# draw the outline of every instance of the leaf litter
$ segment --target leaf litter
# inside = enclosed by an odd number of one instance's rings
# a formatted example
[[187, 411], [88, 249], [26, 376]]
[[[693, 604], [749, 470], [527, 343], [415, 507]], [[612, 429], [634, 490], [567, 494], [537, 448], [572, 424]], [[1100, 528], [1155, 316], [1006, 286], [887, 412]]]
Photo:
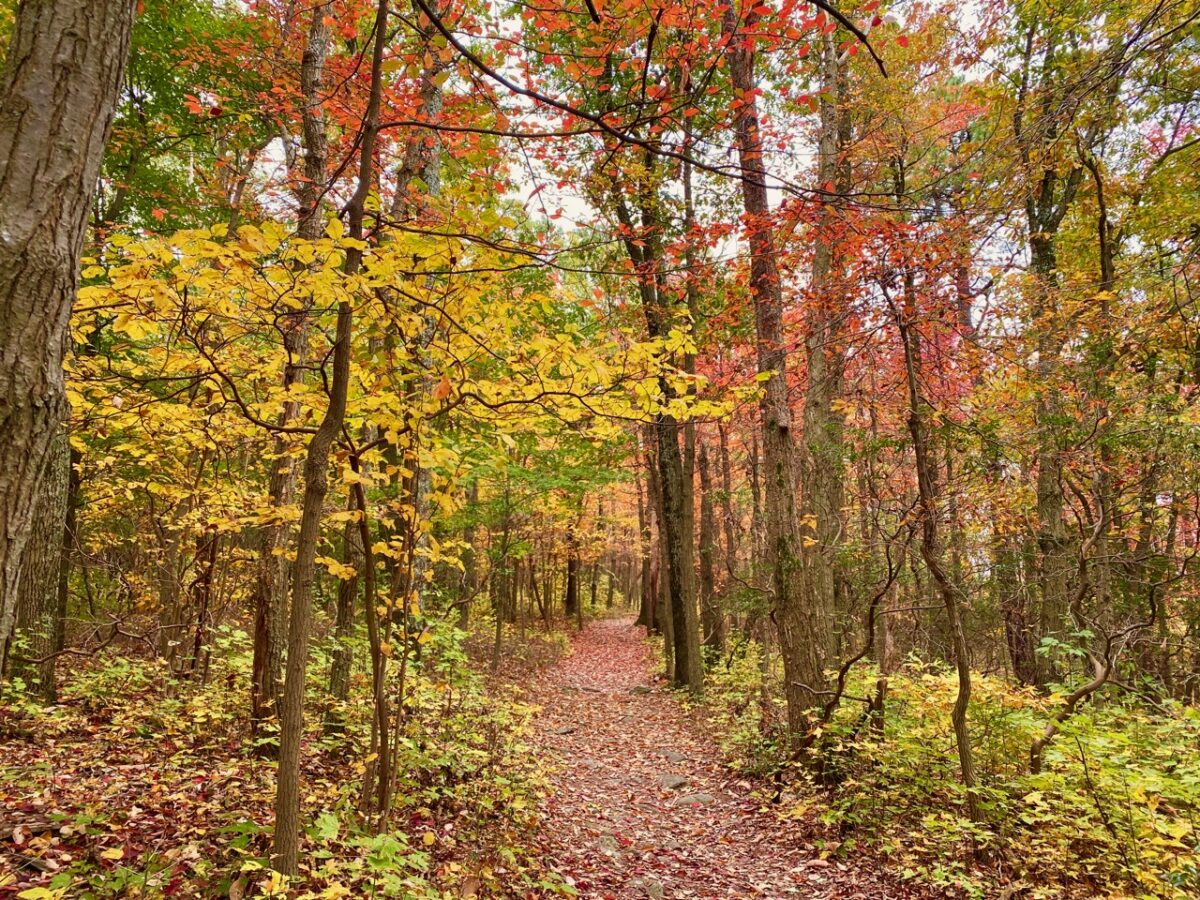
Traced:
[[814, 823], [783, 818], [765, 806], [753, 783], [726, 768], [713, 735], [707, 733], [699, 712], [689, 712], [670, 691], [654, 683], [644, 630], [627, 620], [600, 620], [588, 626], [573, 640], [573, 652], [546, 670], [532, 684], [532, 699], [542, 707], [535, 723], [537, 739], [550, 773], [552, 791], [544, 801], [539, 839], [544, 863], [585, 898], [816, 898], [824, 900], [881, 900], [926, 896], [916, 885], [897, 883], [880, 871], [877, 861], [825, 860], [814, 844]]

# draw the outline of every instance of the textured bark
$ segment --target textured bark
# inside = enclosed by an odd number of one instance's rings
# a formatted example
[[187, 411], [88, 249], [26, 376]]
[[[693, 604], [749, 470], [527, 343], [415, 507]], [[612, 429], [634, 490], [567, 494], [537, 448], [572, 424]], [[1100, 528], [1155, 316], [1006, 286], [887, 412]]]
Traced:
[[755, 313], [758, 372], [766, 377], [761, 405], [765, 507], [765, 534], [771, 593], [783, 660], [789, 725], [793, 735], [801, 736], [809, 730], [809, 714], [826, 686], [825, 670], [829, 651], [829, 620], [826, 608], [807, 605], [811, 598], [802, 593], [802, 560], [795, 488], [796, 482], [791, 413], [787, 387], [787, 353], [783, 322], [783, 298], [772, 231], [758, 113], [754, 95], [753, 53], [740, 28], [733, 9], [726, 12], [725, 31], [731, 38], [728, 51], [731, 82], [735, 90], [750, 99], [739, 106], [736, 115], [737, 144], [743, 175], [741, 183], [751, 257], [750, 287]]
[[833, 653], [834, 617], [837, 610], [839, 574], [837, 562], [843, 527], [841, 519], [844, 504], [842, 419], [833, 406], [841, 398], [844, 376], [841, 325], [844, 304], [840, 294], [835, 232], [837, 222], [836, 197], [847, 190], [847, 176], [840, 160], [843, 142], [842, 79], [838, 58], [840, 50], [832, 34], [822, 38], [822, 83], [817, 177], [820, 184], [834, 187], [834, 196], [822, 207], [812, 265], [811, 292], [804, 328], [806, 377], [799, 470], [802, 569], [800, 589], [804, 608], [814, 620], [814, 640], [821, 642], [819, 653], [828, 660]]
[[102, 155], [123, 76], [134, 14], [134, 0], [27, 0], [19, 6], [0, 83], [0, 673], [6, 669], [5, 657], [15, 625], [22, 556], [34, 522], [34, 507], [52, 443], [67, 412], [63, 371], [69, 321], [77, 286], [77, 268]]
[[679, 442], [680, 430], [675, 420], [668, 416], [660, 416], [656, 425], [663, 522], [665, 526], [663, 537], [667, 568], [670, 603], [671, 637], [674, 648], [674, 681], [677, 686], [700, 691], [703, 682], [694, 587], [695, 581], [692, 571], [692, 515], [685, 510], [684, 503], [690, 492], [685, 490], [684, 461]]
[[20, 647], [20, 654], [10, 654], [11, 675], [22, 679], [28, 689], [50, 702], [55, 695], [53, 657], [57, 635], [62, 629], [58, 600], [64, 522], [67, 514], [70, 456], [66, 434], [61, 432], [52, 444], [46, 471], [41, 481], [34, 511], [33, 525], [23, 557], [17, 608], [15, 638]]

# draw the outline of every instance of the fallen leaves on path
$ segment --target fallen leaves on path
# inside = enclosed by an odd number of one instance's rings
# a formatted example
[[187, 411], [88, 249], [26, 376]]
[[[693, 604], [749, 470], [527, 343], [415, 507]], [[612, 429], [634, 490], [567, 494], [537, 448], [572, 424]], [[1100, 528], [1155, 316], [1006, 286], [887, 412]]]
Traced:
[[799, 824], [785, 821], [762, 807], [751, 783], [739, 778], [723, 765], [715, 741], [670, 692], [652, 685], [643, 630], [626, 620], [594, 622], [575, 638], [573, 653], [546, 671], [534, 686], [534, 698], [542, 707], [536, 726], [555, 790], [545, 803], [542, 833], [545, 866], [557, 871], [586, 898], [835, 898], [875, 900], [913, 896], [909, 887], [892, 885], [873, 872], [844, 861], [822, 860]]

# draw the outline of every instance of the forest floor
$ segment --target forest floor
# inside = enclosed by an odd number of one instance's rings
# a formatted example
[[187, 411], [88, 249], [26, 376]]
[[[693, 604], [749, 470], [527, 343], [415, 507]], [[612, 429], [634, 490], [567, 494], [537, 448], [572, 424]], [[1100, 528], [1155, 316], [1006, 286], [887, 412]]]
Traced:
[[676, 697], [654, 683], [644, 631], [627, 620], [600, 620], [589, 625], [575, 639], [572, 653], [545, 671], [533, 687], [531, 698], [543, 708], [536, 722], [538, 740], [550, 768], [553, 791], [545, 805], [542, 864], [560, 873], [586, 898], [772, 898], [797, 897], [878, 900], [916, 896], [916, 885], [896, 885], [873, 864], [823, 859], [814, 842], [813, 823], [785, 819], [766, 809], [752, 782], [741, 778], [723, 765], [714, 737], [705, 732], [702, 711], [689, 712]]

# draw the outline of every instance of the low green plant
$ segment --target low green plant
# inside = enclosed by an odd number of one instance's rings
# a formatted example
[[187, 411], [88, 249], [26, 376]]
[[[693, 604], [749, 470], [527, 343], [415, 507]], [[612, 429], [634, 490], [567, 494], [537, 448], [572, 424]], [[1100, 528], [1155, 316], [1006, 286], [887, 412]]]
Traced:
[[[967, 820], [950, 720], [957, 682], [948, 667], [911, 661], [889, 679], [883, 732], [870, 727], [860, 704], [847, 699], [821, 736], [822, 788], [809, 778], [791, 777], [784, 813], [814, 816], [831, 831], [831, 845], [844, 849], [849, 841], [866, 843], [894, 861], [903, 874], [967, 898], [999, 895], [1003, 885], [1021, 885], [1025, 896], [1181, 898], [1200, 896], [1200, 710], [1171, 702], [1152, 705], [1128, 694], [1105, 693], [1068, 720], [1047, 750], [1041, 773], [1029, 772], [1029, 745], [1061, 702], [1064, 686], [1046, 697], [989, 676], [976, 676], [971, 712], [972, 734], [986, 824], [978, 825]], [[709, 710], [731, 764], [748, 772], [776, 777], [794, 771], [781, 736], [781, 703], [775, 681], [765, 681], [755, 648], [709, 677]], [[873, 692], [878, 674], [865, 667], [852, 675], [846, 697], [864, 697]]]

